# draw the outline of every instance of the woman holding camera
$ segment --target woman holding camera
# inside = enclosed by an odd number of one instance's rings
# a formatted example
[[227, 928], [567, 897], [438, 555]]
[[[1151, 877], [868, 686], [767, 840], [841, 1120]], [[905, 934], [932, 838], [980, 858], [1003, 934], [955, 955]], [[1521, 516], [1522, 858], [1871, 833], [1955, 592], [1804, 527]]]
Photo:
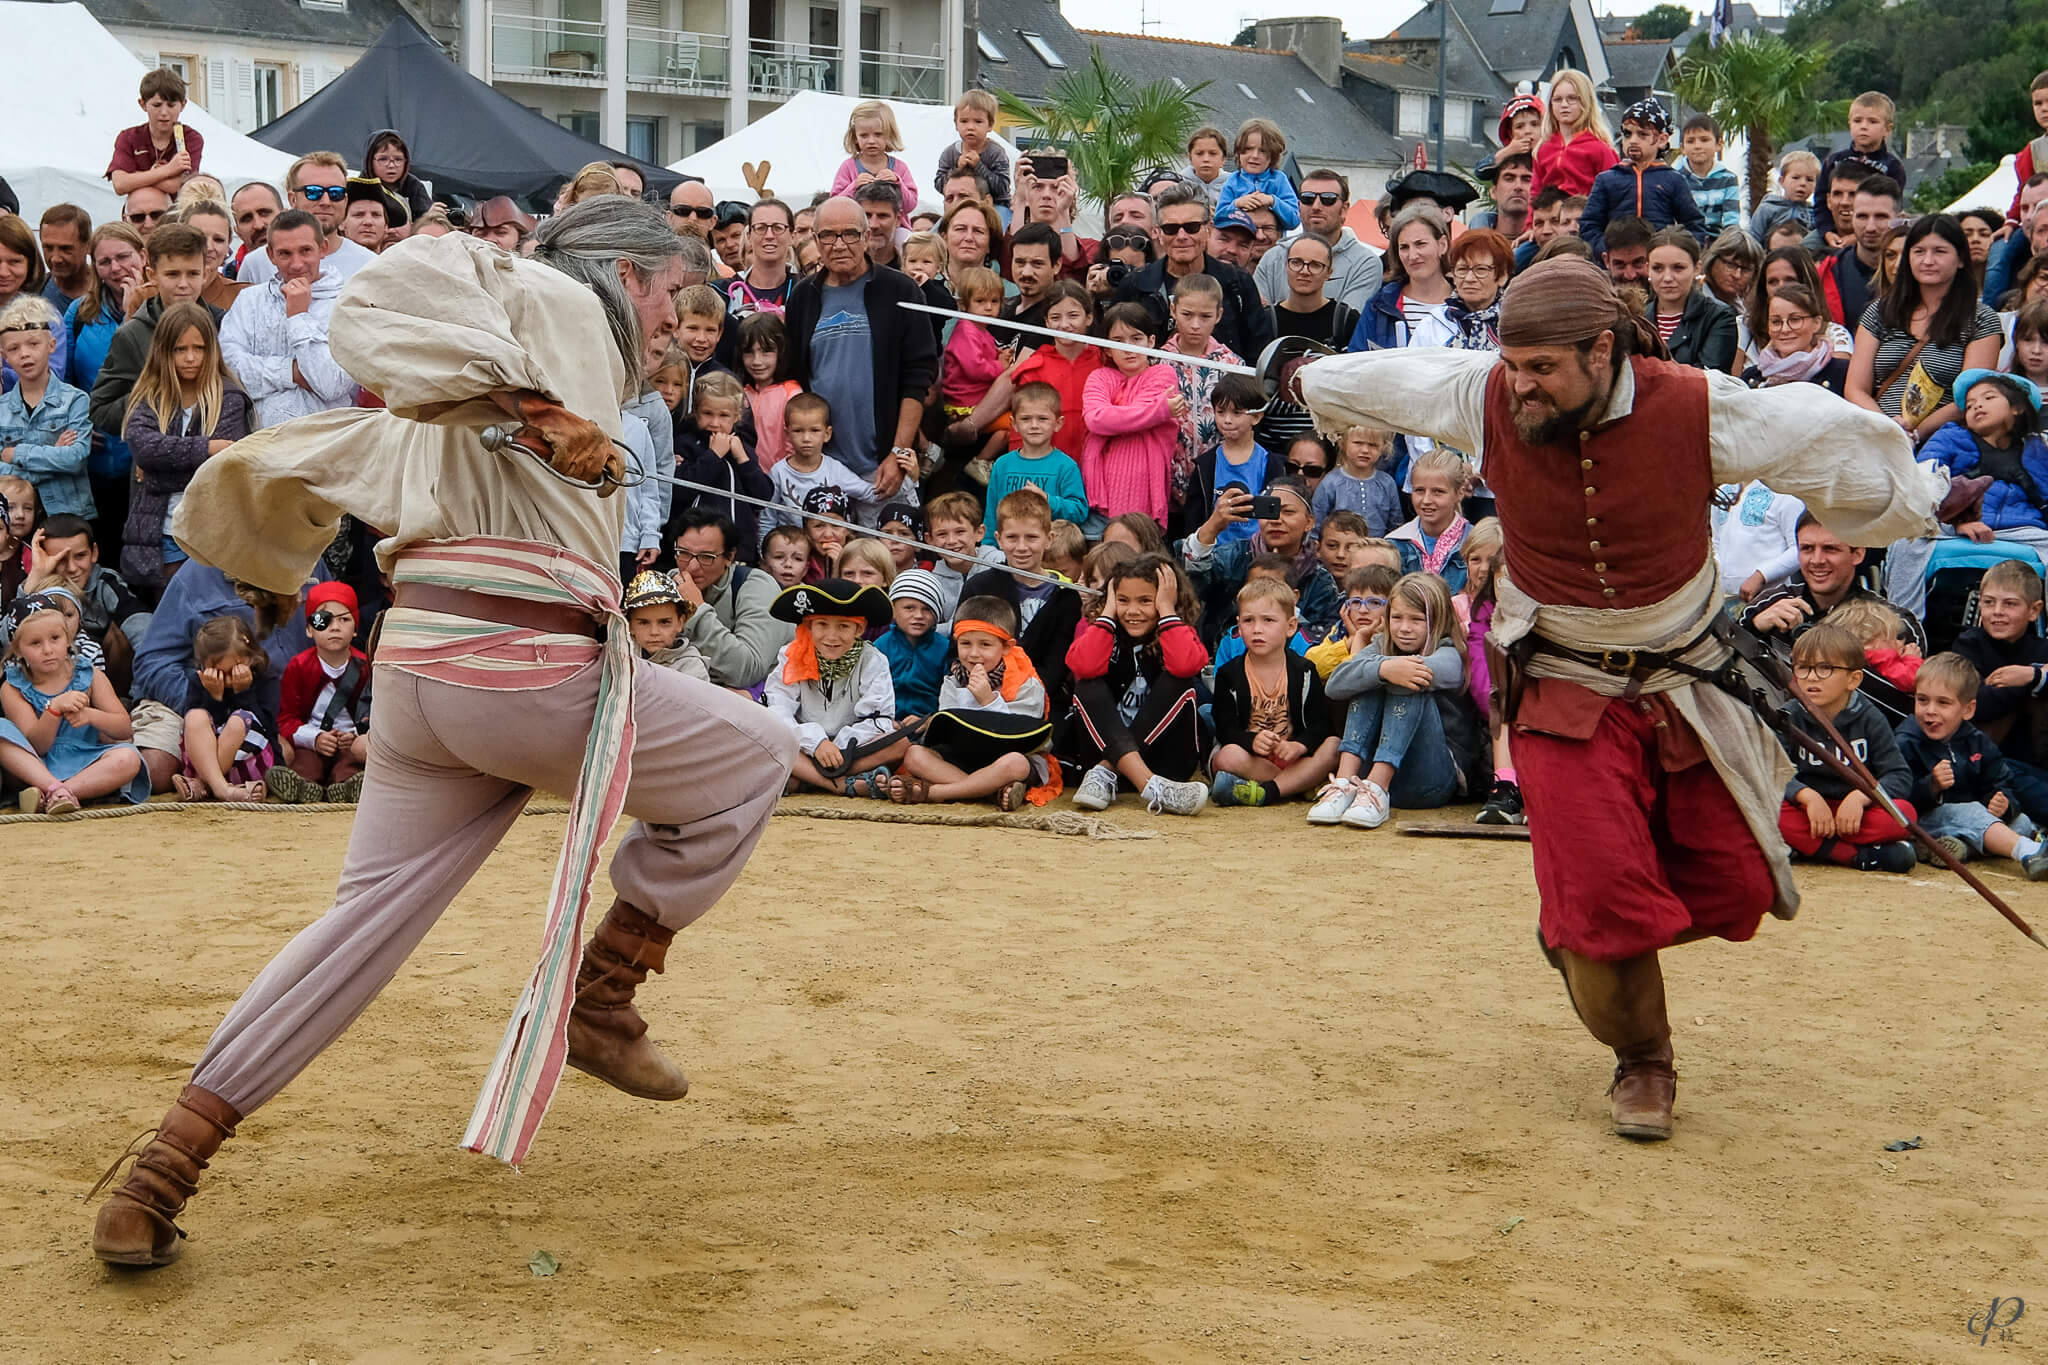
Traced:
[[1155, 256], [1153, 238], [1143, 228], [1133, 224], [1126, 224], [1107, 231], [1100, 242], [1095, 261], [1087, 273], [1086, 288], [1098, 309], [1103, 307], [1128, 275], [1151, 263]]

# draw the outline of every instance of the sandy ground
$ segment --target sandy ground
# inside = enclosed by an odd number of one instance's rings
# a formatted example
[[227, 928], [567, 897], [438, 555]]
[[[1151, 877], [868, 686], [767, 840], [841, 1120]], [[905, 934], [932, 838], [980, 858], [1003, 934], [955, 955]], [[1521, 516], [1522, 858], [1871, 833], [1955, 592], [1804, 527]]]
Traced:
[[[1806, 872], [1807, 910], [1749, 945], [1700, 944], [1667, 957], [1681, 1077], [1676, 1141], [1633, 1147], [1605, 1129], [1605, 1065], [1535, 950], [1527, 847], [1308, 830], [1297, 808], [1154, 821], [1125, 801], [1112, 818], [1160, 834], [1148, 842], [777, 819], [734, 896], [684, 937], [642, 1000], [695, 1087], [677, 1106], [634, 1101], [570, 1072], [523, 1174], [455, 1147], [532, 950], [560, 817], [527, 818], [360, 1024], [226, 1146], [183, 1221], [193, 1235], [179, 1264], [148, 1275], [111, 1273], [90, 1258], [86, 1186], [165, 1107], [220, 1013], [286, 937], [326, 906], [348, 817], [208, 814], [8, 828], [0, 971], [14, 1036], [0, 1063], [0, 1361], [72, 1362], [606, 1361], [1920, 1361], [2048, 1359], [2042, 956], [1951, 879]], [[2002, 1342], [1965, 1333], [1996, 1295], [2037, 1303]], [[2048, 920], [2048, 895], [2001, 878], [2021, 911]], [[540, 1248], [560, 1259], [551, 1279], [528, 1270]]]

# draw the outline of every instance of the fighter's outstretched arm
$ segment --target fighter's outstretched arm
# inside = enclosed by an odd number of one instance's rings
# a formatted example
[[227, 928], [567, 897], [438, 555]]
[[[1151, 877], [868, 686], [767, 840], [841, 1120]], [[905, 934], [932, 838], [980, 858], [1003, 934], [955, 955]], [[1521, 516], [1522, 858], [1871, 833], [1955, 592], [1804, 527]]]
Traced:
[[1498, 359], [1493, 353], [1431, 348], [1383, 350], [1332, 356], [1300, 368], [1299, 388], [1322, 433], [1338, 436], [1351, 425], [1365, 425], [1428, 437], [1483, 461], [1484, 394], [1487, 378]]
[[1867, 546], [1935, 534], [1934, 510], [1948, 488], [1930, 466], [1916, 463], [1910, 441], [1894, 421], [1850, 403], [1814, 384], [1791, 384], [1753, 390], [1726, 374], [1708, 373], [1710, 455], [1716, 479], [1731, 484], [1757, 478], [1776, 492], [1798, 498], [1822, 523], [1848, 543]]

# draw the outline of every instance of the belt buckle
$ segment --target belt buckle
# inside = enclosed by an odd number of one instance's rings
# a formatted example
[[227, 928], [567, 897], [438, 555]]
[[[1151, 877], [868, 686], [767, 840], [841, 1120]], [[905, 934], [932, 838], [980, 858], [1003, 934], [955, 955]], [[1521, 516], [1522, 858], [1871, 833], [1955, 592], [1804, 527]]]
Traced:
[[1625, 676], [1635, 671], [1637, 660], [1637, 651], [1633, 649], [1621, 650], [1601, 649], [1598, 666], [1603, 673]]

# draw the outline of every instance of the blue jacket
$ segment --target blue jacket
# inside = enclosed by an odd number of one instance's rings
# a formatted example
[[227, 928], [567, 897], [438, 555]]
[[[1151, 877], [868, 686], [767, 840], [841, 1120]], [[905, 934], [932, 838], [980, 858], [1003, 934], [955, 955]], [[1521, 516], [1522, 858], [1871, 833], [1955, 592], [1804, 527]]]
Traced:
[[[96, 509], [85, 468], [92, 448], [88, 395], [53, 374], [48, 377], [45, 396], [32, 415], [27, 411], [19, 385], [0, 395], [0, 447], [14, 446], [13, 462], [0, 466], [0, 471], [25, 478], [34, 485], [45, 514], [72, 513], [91, 519]], [[55, 444], [68, 431], [75, 439], [68, 445]]]
[[[67, 368], [62, 372], [67, 382], [91, 394], [115, 337], [126, 318], [118, 313], [118, 299], [113, 307], [103, 306], [95, 320], [81, 327], [77, 322], [78, 301], [74, 300], [66, 314], [65, 322], [70, 334], [70, 348]], [[94, 429], [90, 472], [105, 477], [125, 475], [132, 467], [132, 456], [120, 433]]]
[[941, 629], [934, 629], [919, 639], [912, 639], [892, 624], [873, 643], [888, 660], [895, 691], [898, 720], [912, 716], [929, 717], [939, 709], [939, 692], [943, 674], [951, 655], [952, 641]]
[[[2048, 519], [2018, 483], [1999, 480], [1990, 485], [1984, 496], [1981, 520], [1995, 531], [2022, 529], [2048, 531]], [[1923, 463], [1944, 465], [1956, 476], [1977, 475], [1981, 454], [1975, 437], [1959, 422], [1947, 423], [1923, 444], [1917, 458]], [[2038, 433], [2027, 437], [2021, 448], [2021, 466], [2034, 482], [2037, 492], [2048, 497], [2048, 445]]]
[[1214, 217], [1220, 218], [1232, 212], [1235, 200], [1241, 196], [1254, 193], [1271, 194], [1275, 200], [1272, 209], [1283, 228], [1291, 231], [1299, 227], [1301, 221], [1298, 194], [1286, 175], [1276, 167], [1270, 167], [1267, 171], [1256, 175], [1240, 170], [1234, 171], [1219, 182], [1216, 193]]
[[[2007, 798], [2009, 815], [2018, 812], [2018, 801], [2010, 786], [2010, 776], [2005, 760], [1996, 745], [1970, 721], [1964, 721], [1948, 739], [1939, 742], [1924, 735], [1916, 718], [1907, 718], [1896, 730], [1897, 746], [1912, 772], [1913, 782], [1910, 799], [1917, 811], [1924, 813], [1941, 804], [1986, 804], [2002, 790]], [[1936, 793], [1929, 778], [1934, 767], [1945, 760], [1951, 763], [1955, 781], [1949, 788]]]
[[1403, 322], [1400, 299], [1405, 282], [1389, 279], [1373, 297], [1369, 306], [1360, 316], [1346, 349], [1355, 351], [1397, 348], [1400, 344], [1397, 326]]
[[[192, 653], [192, 639], [203, 622], [232, 612], [254, 627], [254, 610], [236, 594], [226, 575], [220, 570], [188, 558], [167, 584], [145, 636], [135, 646], [131, 691], [135, 700], [152, 699], [182, 713], [196, 665]], [[281, 677], [285, 668], [309, 643], [302, 604], [262, 642], [274, 676]], [[323, 561], [316, 561], [311, 581], [326, 581], [330, 576]]]
[[1704, 243], [1707, 239], [1706, 223], [1683, 178], [1673, 167], [1657, 161], [1639, 170], [1624, 161], [1597, 176], [1578, 226], [1580, 236], [1587, 242], [1597, 263], [1605, 254], [1604, 232], [1612, 218], [1640, 216], [1657, 229], [1681, 224]]

